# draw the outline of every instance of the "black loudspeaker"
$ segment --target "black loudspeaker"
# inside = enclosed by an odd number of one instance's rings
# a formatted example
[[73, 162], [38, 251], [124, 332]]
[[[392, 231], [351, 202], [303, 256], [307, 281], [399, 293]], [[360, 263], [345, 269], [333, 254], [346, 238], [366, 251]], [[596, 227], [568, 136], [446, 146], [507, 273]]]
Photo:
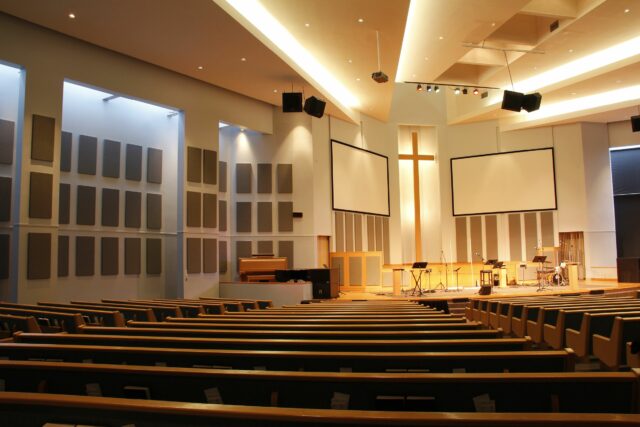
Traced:
[[323, 116], [326, 104], [326, 102], [318, 99], [313, 96], [306, 99], [304, 105], [304, 111], [308, 114], [315, 117], [320, 118]]
[[283, 112], [287, 113], [292, 112], [302, 112], [302, 93], [298, 92], [291, 92], [289, 93], [282, 93], [282, 104]]
[[488, 286], [481, 286], [480, 290], [479, 291], [479, 295], [490, 295], [492, 291], [492, 286], [490, 285]]
[[542, 96], [539, 92], [524, 95], [522, 103], [522, 108], [528, 112], [536, 111], [540, 108]]
[[634, 132], [640, 132], [640, 115], [636, 115], [638, 116], [633, 116], [630, 118], [631, 122], [632, 130]]
[[505, 90], [503, 95], [503, 99], [501, 109], [508, 110], [517, 112], [521, 112], [524, 96], [524, 94], [522, 93], [506, 90]]

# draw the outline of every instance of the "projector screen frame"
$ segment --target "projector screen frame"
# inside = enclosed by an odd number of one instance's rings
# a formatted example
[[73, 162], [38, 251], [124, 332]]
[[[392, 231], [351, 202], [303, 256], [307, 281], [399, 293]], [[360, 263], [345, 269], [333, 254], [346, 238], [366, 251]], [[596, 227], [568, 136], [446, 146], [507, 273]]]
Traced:
[[[330, 155], [331, 177], [332, 210], [335, 211], [353, 213], [387, 217], [391, 217], [390, 200], [389, 168], [389, 160], [388, 156], [372, 151], [336, 140], [337, 139], [330, 138]], [[365, 211], [360, 211], [344, 209], [339, 209], [335, 207], [334, 182], [334, 178], [333, 143], [343, 145], [349, 148], [358, 150], [381, 157], [385, 160], [386, 166], [387, 201], [387, 214], [374, 213]]]
[[[457, 217], [487, 215], [511, 213], [517, 213], [549, 211], [558, 210], [557, 195], [557, 183], [555, 159], [555, 151], [554, 147], [545, 147], [543, 148], [528, 149], [503, 152], [491, 153], [475, 155], [450, 158], [450, 174], [451, 198], [452, 216]], [[543, 151], [550, 150], [551, 154], [553, 178], [554, 200], [554, 208], [520, 210], [500, 211], [471, 213], [455, 214], [455, 200], [453, 176], [453, 160], [459, 160], [473, 158], [511, 154], [536, 151]]]

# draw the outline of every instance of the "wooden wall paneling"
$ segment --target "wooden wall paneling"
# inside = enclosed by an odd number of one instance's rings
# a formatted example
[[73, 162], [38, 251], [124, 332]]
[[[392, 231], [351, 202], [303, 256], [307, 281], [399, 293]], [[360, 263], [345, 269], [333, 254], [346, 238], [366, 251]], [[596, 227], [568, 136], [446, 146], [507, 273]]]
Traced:
[[119, 242], [117, 237], [101, 237], [101, 276], [113, 276], [119, 274]]
[[218, 173], [217, 166], [218, 166], [217, 153], [216, 151], [208, 150], [204, 149], [203, 152], [203, 181], [205, 184], [214, 185], [217, 183], [217, 177]]
[[201, 238], [187, 238], [187, 274], [200, 274], [202, 271]]
[[236, 232], [252, 232], [252, 202], [236, 202]]
[[330, 257], [330, 267], [339, 270], [339, 285], [341, 286], [349, 281], [346, 275], [345, 266], [344, 262], [345, 258], [341, 257]]
[[289, 269], [293, 269], [295, 264], [294, 263], [294, 241], [278, 241], [278, 257], [286, 257], [288, 266]]
[[201, 213], [202, 209], [201, 206], [201, 202], [202, 198], [201, 193], [197, 192], [187, 191], [187, 219], [186, 223], [187, 227], [201, 227]]
[[141, 228], [141, 192], [125, 191], [125, 227], [130, 228]]
[[259, 163], [257, 166], [257, 192], [260, 194], [272, 194], [272, 163]]
[[151, 183], [160, 184], [162, 183], [163, 159], [163, 152], [161, 149], [157, 149], [149, 147], [147, 150], [147, 182]]
[[524, 214], [525, 237], [526, 253], [526, 260], [532, 260], [536, 253], [536, 248], [538, 247], [537, 228], [537, 216], [535, 212], [528, 212]]
[[278, 202], [278, 232], [293, 232], [293, 202]]
[[473, 262], [482, 262], [483, 256], [482, 233], [482, 222], [480, 216], [471, 216], [470, 219], [470, 227], [471, 249], [472, 253], [471, 255]]
[[457, 262], [468, 262], [469, 260], [467, 250], [467, 217], [455, 217], [456, 241], [456, 258]]
[[226, 274], [228, 270], [228, 256], [227, 241], [220, 240], [218, 241], [219, 249], [218, 247], [219, 265], [220, 274]]
[[553, 219], [553, 211], [545, 211], [540, 213], [541, 229], [541, 239], [543, 247], [551, 247], [555, 246], [555, 235]]
[[81, 225], [95, 225], [95, 216], [96, 194], [96, 188], [94, 187], [78, 185], [77, 188], [76, 220], [76, 224]]
[[75, 259], [75, 266], [76, 276], [81, 277], [90, 276], [94, 276], [95, 250], [95, 238], [92, 236], [76, 236]]
[[367, 286], [381, 286], [381, 269], [382, 261], [379, 256], [366, 256], [364, 257], [366, 272], [366, 280], [365, 282]]
[[203, 241], [203, 273], [208, 274], [212, 274], [217, 273], [217, 269], [218, 257], [217, 253], [218, 247], [217, 239], [213, 239], [205, 238]]
[[222, 232], [226, 232], [228, 228], [227, 223], [227, 204], [226, 200], [220, 200], [219, 203], [219, 231]]
[[60, 164], [60, 172], [71, 172], [72, 162], [72, 133], [63, 131], [61, 134]]
[[58, 238], [58, 245], [57, 268], [57, 277], [69, 277], [69, 236], [59, 235]]
[[217, 210], [218, 212], [217, 194], [203, 193], [203, 227], [208, 228], [217, 228]]
[[119, 178], [120, 174], [121, 142], [105, 139], [103, 142], [103, 150], [102, 173], [103, 177]]
[[52, 190], [53, 176], [50, 174], [35, 172], [31, 172], [30, 175], [29, 211], [29, 218], [37, 218], [48, 219], [52, 218]]
[[270, 241], [258, 241], [257, 244], [257, 250], [259, 254], [274, 254], [274, 248], [273, 241], [269, 240]]
[[236, 166], [236, 193], [241, 194], [248, 194], [252, 192], [252, 164], [248, 163], [238, 163]]
[[125, 179], [134, 181], [138, 181], [138, 182], [142, 180], [142, 146], [131, 144], [127, 144], [126, 147], [125, 175]]
[[362, 257], [358, 256], [354, 256], [352, 257], [348, 257], [349, 270], [349, 274], [348, 281], [349, 286], [361, 286], [363, 281]]
[[14, 122], [6, 120], [0, 119], [0, 164], [10, 165], [13, 164], [13, 159], [15, 126]]
[[146, 223], [147, 229], [152, 230], [162, 230], [162, 194], [147, 193], [146, 198]]
[[202, 183], [202, 150], [198, 148], [194, 147], [187, 147], [187, 182]]
[[79, 137], [78, 152], [78, 158], [77, 171], [79, 174], [96, 175], [97, 151], [97, 138], [92, 136], [80, 135]]
[[347, 252], [351, 252], [354, 251], [354, 217], [353, 213], [347, 212], [345, 214], [345, 247]]
[[273, 209], [272, 202], [257, 202], [257, 210], [258, 232], [266, 232], [271, 233], [273, 230], [273, 224], [272, 213]]
[[102, 226], [117, 227], [119, 226], [119, 215], [120, 211], [119, 206], [119, 197], [120, 191], [117, 189], [102, 188], [101, 222]]
[[276, 169], [277, 179], [277, 192], [281, 194], [289, 194], [293, 193], [293, 177], [292, 172], [293, 164], [278, 164]]
[[354, 249], [357, 251], [362, 251], [363, 249], [362, 221], [363, 215], [361, 214], [354, 214]]
[[0, 222], [7, 222], [11, 220], [12, 190], [12, 177], [0, 177]]
[[158, 275], [162, 274], [162, 238], [146, 238], [146, 269], [148, 275]]
[[227, 162], [223, 161], [219, 161], [219, 180], [218, 191], [224, 193], [228, 191], [227, 188]]
[[370, 251], [375, 251], [375, 217], [371, 215], [367, 215], [367, 250]]
[[485, 218], [485, 238], [487, 254], [486, 253], [487, 259], [499, 259], [498, 250], [498, 240], [497, 219], [497, 215], [486, 215]]
[[27, 280], [49, 279], [51, 275], [51, 233], [28, 233], [27, 252]]
[[383, 225], [383, 260], [384, 264], [390, 264], [390, 234], [389, 217], [383, 217], [382, 221]]
[[10, 275], [10, 258], [11, 260], [10, 251], [10, 235], [6, 234], [0, 234], [0, 280], [8, 279]]
[[334, 212], [335, 220], [335, 244], [336, 252], [344, 252], [345, 248], [344, 213], [339, 211]]
[[53, 162], [54, 134], [55, 136], [55, 120], [54, 118], [42, 116], [34, 114], [32, 117], [32, 129], [31, 152], [31, 159], [49, 162]]
[[519, 213], [508, 214], [509, 243], [510, 247], [510, 261], [523, 261], [522, 247], [521, 224], [521, 217]]
[[137, 275], [141, 274], [141, 238], [129, 238], [125, 238], [124, 265], [125, 270], [124, 273], [126, 275]]
[[376, 241], [375, 248], [376, 251], [382, 251], [383, 249], [383, 237], [382, 217], [376, 215], [375, 220], [375, 237]]

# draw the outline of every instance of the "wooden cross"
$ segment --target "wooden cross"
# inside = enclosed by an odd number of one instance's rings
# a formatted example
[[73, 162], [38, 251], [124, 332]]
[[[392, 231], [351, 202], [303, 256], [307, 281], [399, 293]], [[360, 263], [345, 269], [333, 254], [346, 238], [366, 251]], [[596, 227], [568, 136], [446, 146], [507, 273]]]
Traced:
[[399, 160], [412, 160], [413, 164], [413, 179], [414, 201], [415, 229], [415, 261], [423, 261], [422, 256], [421, 227], [420, 198], [419, 179], [419, 161], [423, 160], [430, 161], [434, 161], [435, 157], [432, 155], [423, 155], [419, 154], [418, 145], [418, 132], [412, 132], [412, 154], [399, 154]]

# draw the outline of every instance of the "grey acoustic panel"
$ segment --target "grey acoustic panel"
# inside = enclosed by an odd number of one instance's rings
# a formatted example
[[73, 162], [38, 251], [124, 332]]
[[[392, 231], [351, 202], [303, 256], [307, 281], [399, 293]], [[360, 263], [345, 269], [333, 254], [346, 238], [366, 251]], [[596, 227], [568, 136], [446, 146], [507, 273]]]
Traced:
[[508, 217], [509, 239], [510, 251], [510, 261], [519, 261], [523, 260], [522, 253], [521, 221], [521, 217], [520, 214], [509, 214]]
[[225, 241], [220, 241], [218, 242], [219, 248], [218, 252], [219, 260], [219, 266], [220, 274], [224, 274], [227, 273], [228, 269], [228, 261], [227, 246], [227, 242]]
[[339, 271], [338, 278], [339, 285], [342, 286], [344, 282], [344, 270], [344, 258], [340, 257], [334, 257], [336, 258], [331, 258], [331, 268], [335, 268]]
[[197, 238], [186, 238], [187, 254], [187, 274], [199, 274], [202, 272], [201, 253], [201, 239]]
[[221, 161], [219, 163], [219, 180], [218, 191], [221, 192], [227, 192], [227, 162]]
[[0, 119], [0, 164], [6, 164], [11, 165], [13, 162], [14, 140], [15, 125], [14, 122]]
[[139, 192], [125, 191], [125, 227], [130, 228], [141, 228], [141, 193]]
[[380, 286], [381, 272], [381, 258], [378, 256], [365, 256], [366, 280], [366, 286]]
[[30, 179], [29, 212], [29, 218], [37, 218], [50, 219], [52, 216], [52, 188], [53, 176], [50, 174], [35, 172], [30, 172]]
[[375, 220], [375, 237], [376, 241], [375, 248], [376, 251], [382, 251], [383, 249], [383, 237], [382, 239], [383, 232], [382, 221], [382, 217], [376, 215]]
[[236, 202], [236, 232], [252, 232], [252, 227], [251, 202]]
[[529, 212], [524, 214], [525, 241], [526, 255], [526, 260], [531, 260], [536, 254], [536, 248], [538, 247], [537, 228], [537, 216], [535, 212]]
[[192, 147], [187, 147], [187, 181], [199, 183], [202, 182], [202, 150], [198, 148]]
[[375, 251], [375, 217], [368, 214], [367, 219], [367, 245], [368, 251]]
[[95, 248], [95, 238], [91, 236], [76, 236], [76, 250], [75, 257], [76, 267], [75, 265], [76, 276], [94, 276]]
[[162, 184], [163, 158], [163, 152], [161, 149], [149, 148], [147, 150], [147, 182], [151, 183]]
[[349, 267], [349, 272], [348, 283], [353, 286], [357, 286], [362, 284], [362, 259], [359, 255], [354, 257], [348, 257]]
[[277, 164], [277, 192], [283, 194], [289, 194], [293, 192], [293, 179], [292, 172], [293, 164]]
[[186, 225], [189, 227], [201, 227], [201, 202], [202, 198], [201, 193], [188, 191], [187, 194], [187, 218]]
[[456, 262], [468, 262], [467, 239], [467, 217], [455, 217], [456, 243]]
[[383, 258], [384, 264], [390, 264], [390, 234], [389, 217], [383, 217]]
[[540, 213], [540, 217], [541, 239], [543, 247], [550, 247], [554, 246], [555, 241], [554, 237], [553, 212], [551, 211], [545, 211]]
[[335, 242], [336, 252], [345, 252], [345, 242], [344, 219], [344, 212], [335, 212]]
[[353, 228], [354, 221], [352, 213], [345, 213], [345, 247], [347, 252], [354, 251], [354, 226]]
[[146, 238], [146, 270], [148, 275], [158, 275], [162, 273], [162, 240], [159, 238]]
[[12, 187], [12, 178], [8, 177], [0, 177], [0, 222], [5, 222], [10, 221], [11, 217]]
[[53, 154], [55, 131], [55, 119], [53, 118], [33, 114], [32, 119], [32, 128], [31, 159], [36, 160], [51, 162], [53, 161]]
[[226, 232], [227, 230], [227, 202], [224, 200], [220, 200], [219, 203], [219, 231], [222, 232]]
[[27, 279], [31, 280], [44, 279], [49, 279], [51, 275], [51, 234], [47, 233], [28, 233], [27, 264]]
[[294, 269], [294, 241], [278, 241], [278, 257], [287, 257], [287, 263], [288, 269]]
[[293, 202], [278, 202], [278, 232], [293, 232]]
[[101, 242], [101, 275], [108, 276], [118, 275], [119, 271], [119, 258], [118, 237], [102, 237]]
[[210, 150], [205, 149], [203, 152], [203, 182], [206, 184], [215, 185], [217, 182], [217, 173], [218, 175], [217, 166], [218, 162], [217, 157], [217, 152]]
[[470, 232], [472, 255], [472, 262], [481, 262], [483, 258], [482, 233], [482, 225], [480, 216], [474, 216], [470, 218]]
[[272, 193], [272, 164], [268, 163], [259, 163], [257, 166], [257, 192], [263, 194], [268, 194]]
[[126, 144], [125, 177], [128, 180], [137, 181], [141, 181], [142, 177], [142, 146], [131, 144]]
[[493, 215], [485, 216], [485, 233], [486, 251], [486, 255], [487, 259], [499, 259], [498, 252], [498, 244], [497, 221], [497, 216]]
[[272, 209], [272, 202], [257, 202], [257, 210], [258, 232], [269, 232], [269, 233], [273, 231]]
[[0, 280], [8, 279], [10, 274], [10, 236], [7, 234], [0, 234]]
[[103, 143], [103, 151], [102, 174], [103, 177], [119, 178], [120, 176], [121, 142], [105, 139]]
[[76, 225], [95, 225], [95, 215], [96, 193], [96, 187], [83, 186], [79, 185], [77, 187]]
[[354, 214], [354, 251], [363, 251], [362, 222], [363, 215], [359, 214]]
[[218, 208], [217, 201], [217, 197], [215, 194], [203, 193], [203, 201], [202, 199], [203, 207], [203, 227], [208, 228], [217, 228], [217, 212]]
[[57, 268], [57, 277], [69, 277], [69, 236], [58, 235], [58, 245]]
[[247, 163], [240, 163], [236, 165], [236, 193], [241, 194], [247, 194], [252, 192], [252, 165]]
[[119, 227], [119, 190], [114, 189], [102, 188], [102, 203], [101, 222], [102, 226]]
[[160, 230], [162, 227], [162, 195], [160, 194], [147, 193], [146, 198], [146, 223], [147, 229], [154, 230]]
[[274, 254], [274, 250], [273, 241], [258, 241], [257, 244], [257, 253], [260, 254]]
[[79, 135], [78, 154], [78, 159], [77, 170], [79, 174], [96, 175], [97, 151], [97, 138], [95, 137], [84, 135]]
[[72, 133], [63, 131], [61, 134], [60, 164], [60, 172], [70, 172], [72, 163]]
[[141, 272], [141, 238], [125, 238], [124, 263], [125, 275], [139, 275]]
[[70, 198], [71, 188], [70, 184], [60, 183], [59, 186], [59, 208], [58, 212], [59, 216], [58, 223], [61, 224], [70, 224]]
[[[236, 261], [240, 258], [249, 258], [252, 254], [252, 241], [236, 241]], [[236, 262], [236, 270], [239, 268], [239, 262]]]
[[203, 273], [208, 274], [217, 273], [217, 267], [218, 259], [217, 250], [218, 248], [217, 239], [208, 239], [204, 238], [203, 241]]

